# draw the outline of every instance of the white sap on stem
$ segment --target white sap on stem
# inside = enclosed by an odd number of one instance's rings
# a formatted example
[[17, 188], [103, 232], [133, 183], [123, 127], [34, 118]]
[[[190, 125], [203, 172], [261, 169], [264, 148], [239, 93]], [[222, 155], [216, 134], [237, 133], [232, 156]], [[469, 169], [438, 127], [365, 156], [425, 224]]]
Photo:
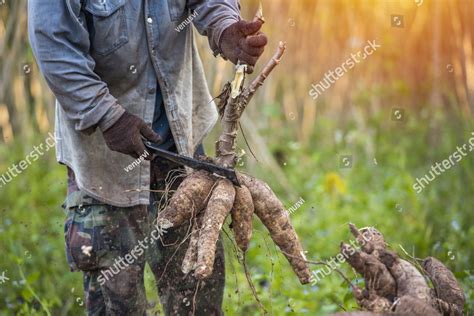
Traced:
[[234, 79], [231, 84], [231, 95], [232, 99], [235, 99], [241, 92], [242, 84], [245, 78], [245, 72], [247, 68], [247, 64], [240, 64], [240, 63], [236, 65], [236, 72], [234, 78]]

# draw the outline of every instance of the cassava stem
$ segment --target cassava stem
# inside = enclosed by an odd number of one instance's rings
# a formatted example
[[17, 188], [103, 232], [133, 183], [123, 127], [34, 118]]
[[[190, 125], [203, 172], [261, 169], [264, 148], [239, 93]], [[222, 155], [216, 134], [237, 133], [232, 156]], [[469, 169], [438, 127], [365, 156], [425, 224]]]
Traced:
[[237, 97], [233, 98], [230, 95], [227, 102], [224, 106], [223, 112], [222, 119], [222, 132], [216, 144], [216, 149], [217, 163], [227, 167], [234, 167], [236, 160], [235, 146], [239, 123], [242, 114], [247, 105], [250, 101], [258, 88], [262, 85], [265, 80], [280, 61], [285, 51], [286, 46], [284, 42], [280, 42], [278, 47], [272, 58], [268, 62], [261, 72], [252, 82], [247, 88], [243, 89], [243, 82], [237, 89], [241, 90]]

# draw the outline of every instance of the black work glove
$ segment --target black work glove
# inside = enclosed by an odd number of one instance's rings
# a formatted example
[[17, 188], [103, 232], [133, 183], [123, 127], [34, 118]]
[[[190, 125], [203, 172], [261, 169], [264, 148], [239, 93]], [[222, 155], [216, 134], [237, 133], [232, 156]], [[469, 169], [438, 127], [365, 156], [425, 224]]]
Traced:
[[144, 155], [146, 149], [142, 139], [146, 139], [154, 143], [161, 143], [161, 137], [157, 134], [140, 118], [125, 111], [120, 118], [111, 126], [103, 132], [103, 136], [107, 145], [112, 151], [116, 151], [125, 154], [129, 155], [135, 158], [139, 158], [142, 154], [146, 160], [151, 160], [153, 155], [150, 154]]
[[266, 35], [259, 31], [262, 25], [260, 20], [249, 22], [241, 20], [231, 25], [222, 33], [219, 45], [223, 56], [235, 64], [239, 61], [244, 64], [250, 65], [247, 68], [247, 73], [253, 73], [253, 67], [263, 52], [264, 48], [267, 43], [267, 39]]

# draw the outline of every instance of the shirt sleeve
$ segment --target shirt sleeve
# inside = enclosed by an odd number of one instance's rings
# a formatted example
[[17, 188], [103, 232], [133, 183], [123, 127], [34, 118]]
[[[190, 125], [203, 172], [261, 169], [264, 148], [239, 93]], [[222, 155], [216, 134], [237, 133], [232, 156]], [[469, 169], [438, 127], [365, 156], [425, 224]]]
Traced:
[[216, 56], [221, 53], [219, 45], [221, 36], [224, 30], [232, 24], [240, 20], [240, 7], [239, 0], [189, 0], [189, 8], [194, 11], [195, 16], [193, 22], [199, 33], [208, 37], [210, 46]]
[[81, 13], [81, 0], [28, 0], [28, 27], [31, 46], [39, 67], [52, 91], [58, 100], [67, 117], [74, 122], [76, 131], [92, 132], [97, 126], [103, 130], [109, 127], [118, 120], [125, 110], [118, 104], [116, 99], [110, 94], [106, 83], [94, 72], [95, 62], [89, 54], [90, 46], [89, 34], [84, 22], [84, 17]]

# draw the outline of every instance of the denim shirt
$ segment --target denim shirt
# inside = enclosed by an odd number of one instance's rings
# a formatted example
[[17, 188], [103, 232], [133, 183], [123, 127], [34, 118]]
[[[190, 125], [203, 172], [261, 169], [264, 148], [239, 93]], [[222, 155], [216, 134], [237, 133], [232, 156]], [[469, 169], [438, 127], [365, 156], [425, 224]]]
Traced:
[[123, 154], [110, 151], [106, 145], [101, 131], [115, 123], [125, 110], [142, 118], [151, 127], [157, 102], [157, 92], [160, 87], [167, 119], [178, 152], [190, 156], [216, 122], [217, 114], [207, 86], [202, 65], [194, 41], [191, 19], [199, 33], [208, 37], [210, 46], [216, 56], [220, 52], [218, 46], [221, 35], [226, 28], [240, 19], [238, 0], [29, 0], [28, 5], [30, 43], [39, 66], [49, 86], [56, 97], [56, 146], [58, 162], [68, 165], [74, 171], [79, 188], [92, 197], [111, 205], [123, 207], [149, 203], [150, 173], [150, 162], [143, 161], [131, 170], [124, 171], [135, 159]]
[[160, 87], [157, 87], [156, 101], [154, 110], [154, 114], [152, 124], [152, 129], [161, 137], [162, 141], [159, 145], [159, 147], [166, 150], [170, 150], [175, 144], [170, 127], [169, 123], [164, 106], [163, 99]]

